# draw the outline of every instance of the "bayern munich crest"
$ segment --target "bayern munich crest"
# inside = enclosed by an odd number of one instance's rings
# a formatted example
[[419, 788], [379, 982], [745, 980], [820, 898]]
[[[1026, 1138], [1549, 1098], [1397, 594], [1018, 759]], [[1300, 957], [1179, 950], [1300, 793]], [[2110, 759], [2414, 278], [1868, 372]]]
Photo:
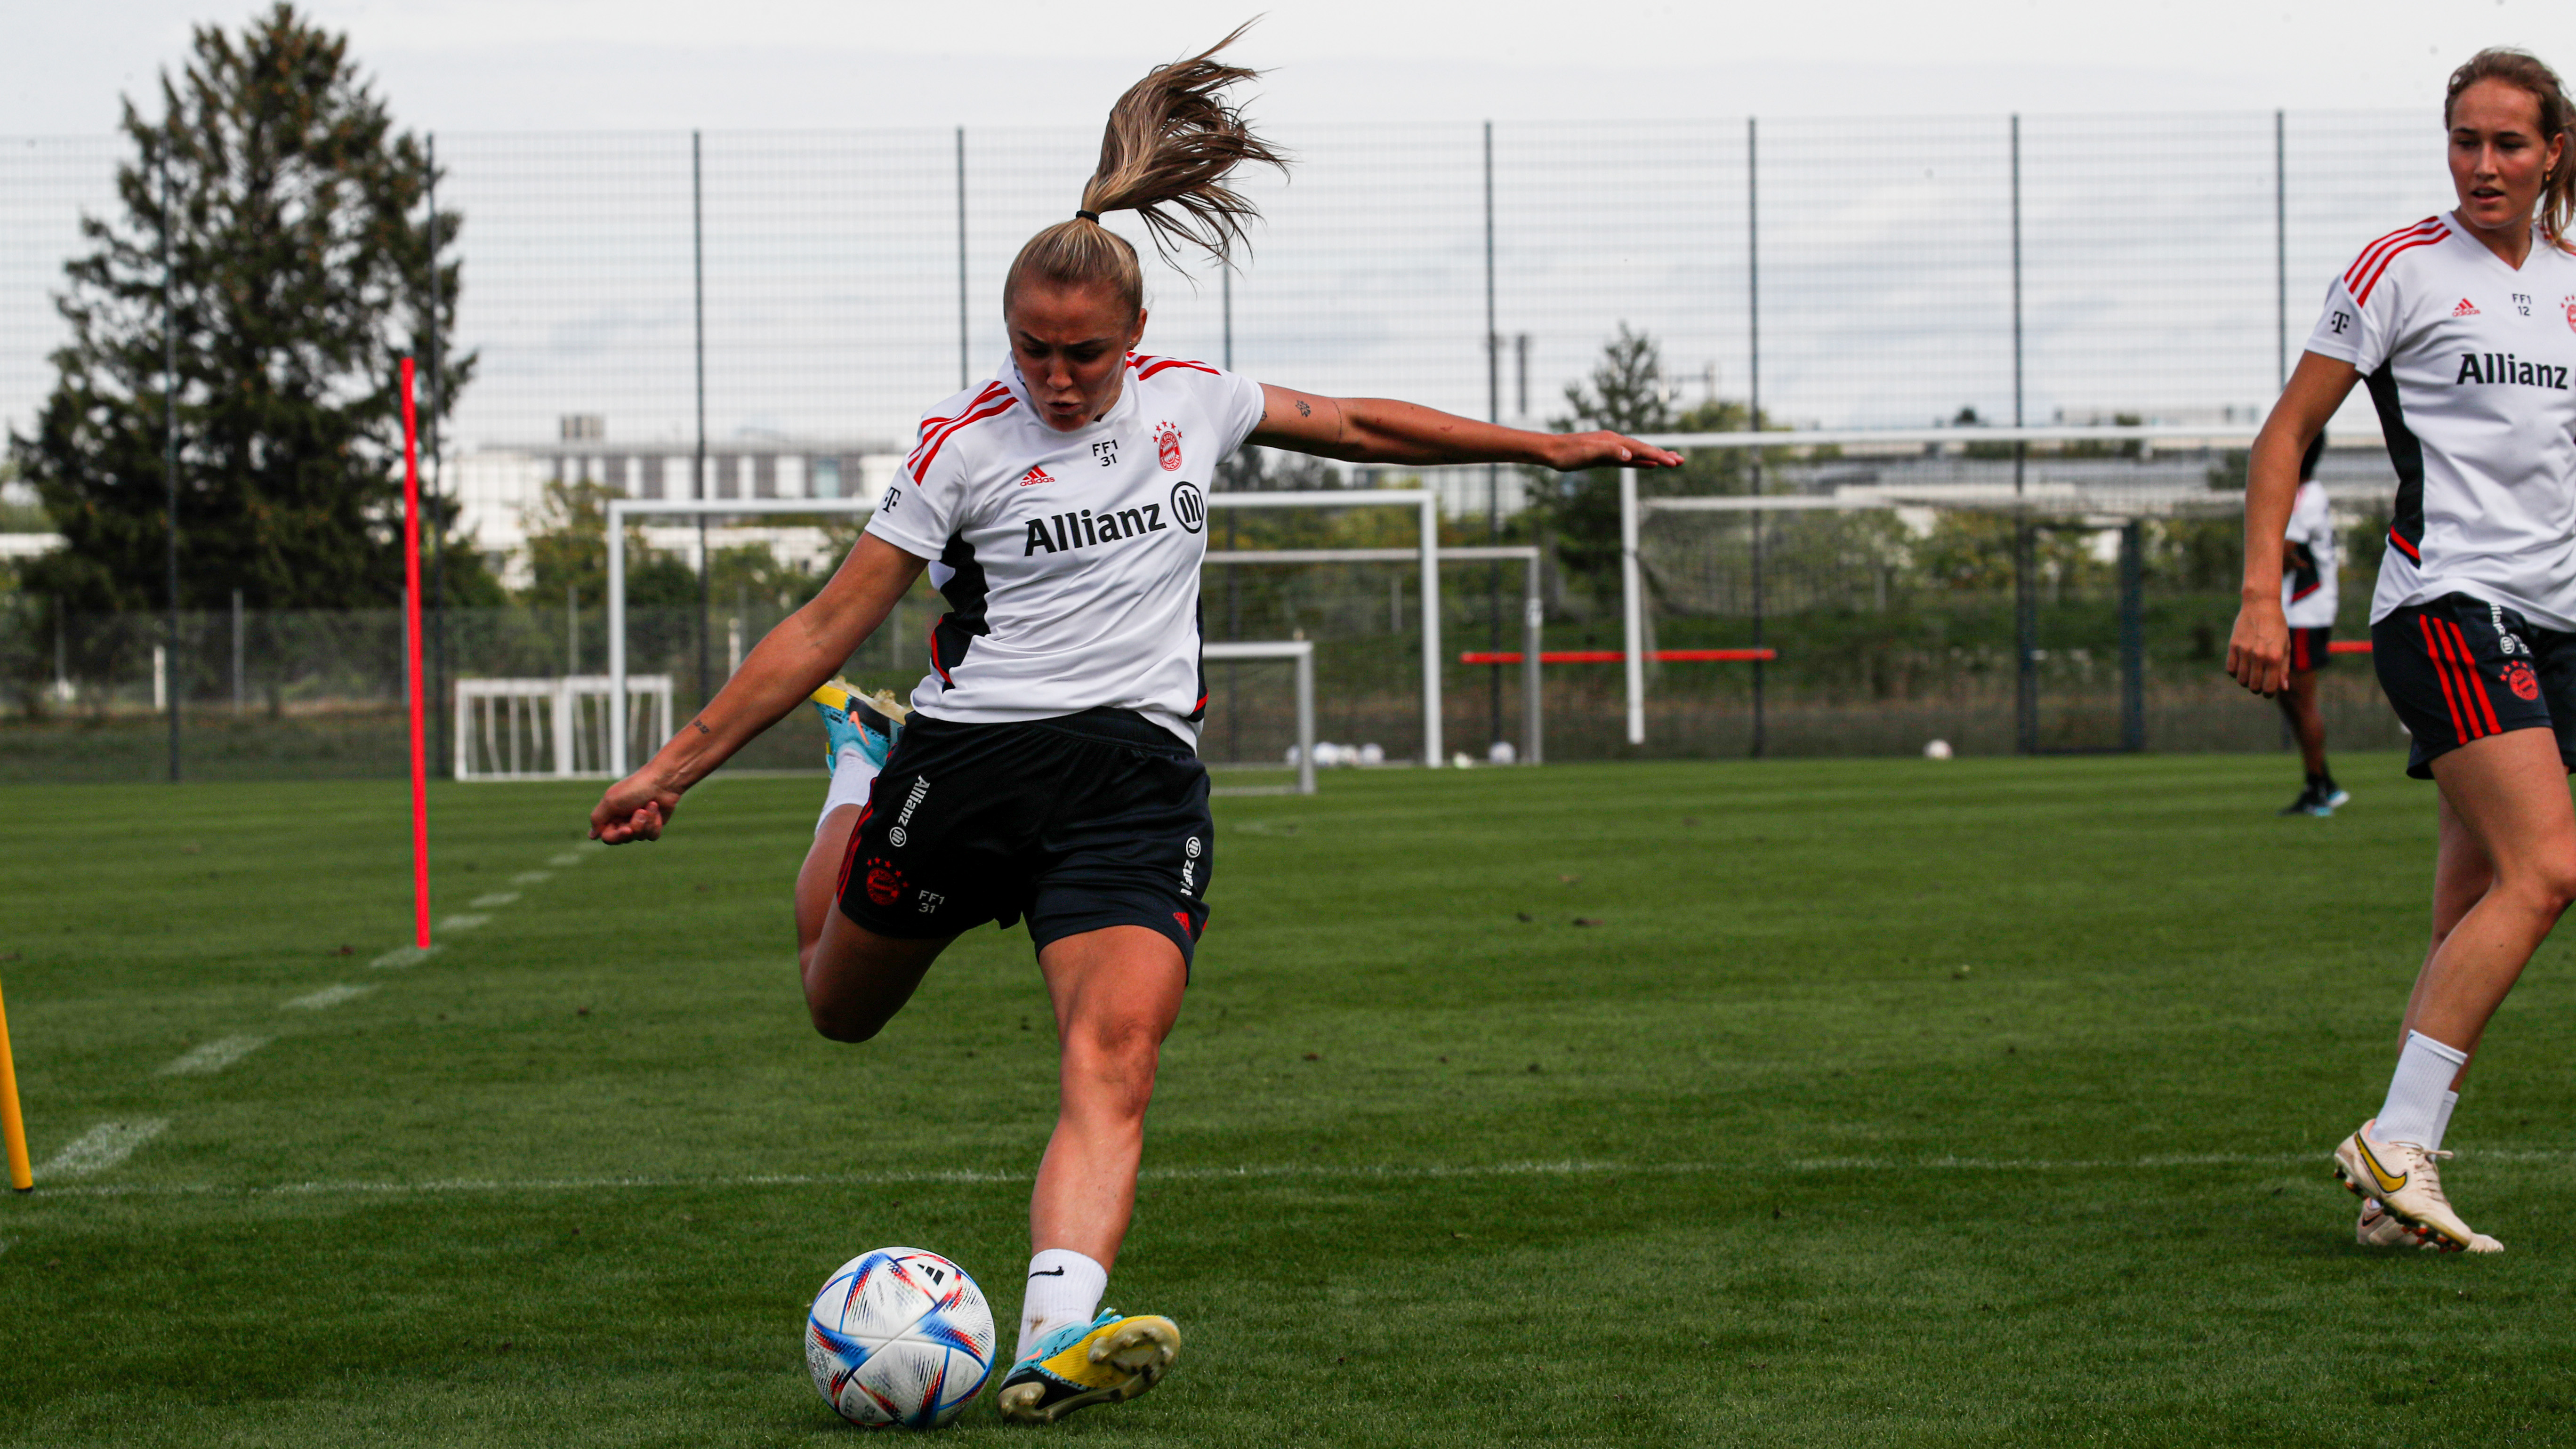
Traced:
[[1181, 432], [1176, 426], [1168, 422], [1158, 423], [1155, 431], [1158, 459], [1164, 471], [1177, 471], [1182, 467]]

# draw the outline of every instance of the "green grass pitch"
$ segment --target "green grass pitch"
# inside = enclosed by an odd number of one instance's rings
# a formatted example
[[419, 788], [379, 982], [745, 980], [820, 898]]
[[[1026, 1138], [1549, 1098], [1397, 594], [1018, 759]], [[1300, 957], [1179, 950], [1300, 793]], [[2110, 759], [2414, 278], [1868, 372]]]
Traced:
[[[2378, 1100], [2426, 921], [2433, 797], [2382, 756], [2341, 761], [2357, 800], [2332, 821], [2272, 817], [2297, 780], [2283, 756], [1594, 766], [1330, 775], [1320, 797], [1220, 800], [1214, 920], [1154, 1106], [1140, 1212], [1109, 1301], [1183, 1325], [1182, 1365], [1155, 1394], [1042, 1432], [1139, 1445], [2451, 1445], [2576, 1442], [2569, 1062], [2576, 1038], [2565, 946], [2548, 946], [2498, 1020], [2454, 1129], [2453, 1195], [2511, 1251], [2483, 1261], [2360, 1251], [2327, 1151]], [[399, 783], [0, 790], [0, 964], [39, 1166], [101, 1123], [167, 1123], [121, 1163], [0, 1202], [0, 1438], [9, 1445], [797, 1445], [846, 1441], [805, 1380], [797, 1334], [807, 1298], [844, 1257], [897, 1242], [949, 1253], [982, 1277], [1009, 1338], [1024, 1250], [1026, 1181], [1053, 1114], [1053, 1036], [1023, 933], [963, 938], [884, 1038], [848, 1048], [810, 1031], [794, 984], [786, 882], [809, 837], [820, 778], [718, 780], [691, 797], [665, 843], [607, 852], [577, 845], [592, 786], [447, 787], [434, 795], [440, 913], [489, 916], [411, 968], [370, 968], [409, 928]], [[235, 1036], [266, 1040], [217, 1072], [165, 1074], [187, 1052]], [[953, 1440], [1020, 1443], [986, 1397]], [[284, 1006], [340, 984], [371, 989], [328, 1006]]]

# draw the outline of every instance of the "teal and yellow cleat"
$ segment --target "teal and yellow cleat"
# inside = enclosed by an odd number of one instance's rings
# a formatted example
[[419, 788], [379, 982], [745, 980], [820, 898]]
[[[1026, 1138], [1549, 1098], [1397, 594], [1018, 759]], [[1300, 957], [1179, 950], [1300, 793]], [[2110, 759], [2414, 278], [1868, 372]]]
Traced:
[[1178, 1327], [1168, 1318], [1150, 1315], [1123, 1317], [1113, 1310], [1105, 1310], [1090, 1325], [1070, 1324], [1040, 1340], [1031, 1354], [1014, 1365], [998, 1393], [997, 1408], [1006, 1421], [1038, 1424], [1051, 1423], [1089, 1405], [1133, 1399], [1153, 1387], [1175, 1362], [1180, 1342]]
[[836, 678], [814, 691], [809, 699], [821, 715], [827, 732], [827, 770], [836, 766], [842, 750], [855, 745], [872, 765], [881, 769], [911, 710], [896, 700], [890, 689], [864, 696], [844, 679]]

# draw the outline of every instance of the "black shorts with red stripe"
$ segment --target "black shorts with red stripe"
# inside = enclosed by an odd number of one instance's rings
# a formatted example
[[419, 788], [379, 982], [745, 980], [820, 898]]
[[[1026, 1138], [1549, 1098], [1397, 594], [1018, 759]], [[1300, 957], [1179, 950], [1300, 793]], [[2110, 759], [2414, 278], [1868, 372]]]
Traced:
[[1103, 708], [1063, 717], [1011, 723], [964, 724], [914, 715], [898, 738], [847, 848], [839, 889], [840, 909], [878, 935], [907, 939], [943, 938], [991, 921], [1006, 927], [1025, 915], [1035, 947], [1113, 925], [1138, 925], [1168, 937], [1189, 962], [1208, 918], [1204, 896], [1214, 859], [1208, 776], [1192, 749], [1169, 731], [1134, 712]]
[[2289, 667], [2293, 673], [2312, 672], [2326, 667], [2331, 659], [2331, 626], [2307, 628], [2291, 628]]
[[2519, 612], [2456, 592], [2421, 605], [2402, 607], [2372, 625], [2373, 661], [2384, 691], [2412, 738], [2407, 774], [2430, 780], [2432, 760], [2474, 740], [2517, 729], [2552, 728], [2563, 763], [2576, 770], [2576, 635], [2533, 627]]

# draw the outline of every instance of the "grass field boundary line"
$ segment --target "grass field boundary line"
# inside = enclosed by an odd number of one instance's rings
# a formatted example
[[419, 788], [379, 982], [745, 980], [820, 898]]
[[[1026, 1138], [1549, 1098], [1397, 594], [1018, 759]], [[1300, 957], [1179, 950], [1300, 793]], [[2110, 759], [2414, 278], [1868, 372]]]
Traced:
[[378, 989], [377, 983], [343, 984], [330, 985], [306, 995], [281, 1003], [280, 1010], [321, 1010], [359, 998]]
[[272, 1037], [236, 1033], [203, 1043], [159, 1068], [157, 1074], [162, 1076], [211, 1075], [220, 1072], [269, 1043]]
[[[1724, 1163], [1636, 1163], [1573, 1161], [1448, 1165], [1369, 1165], [1277, 1164], [1149, 1169], [1140, 1175], [1148, 1183], [1284, 1180], [1337, 1181], [1424, 1181], [1526, 1177], [1765, 1175], [1829, 1172], [2072, 1172], [2131, 1171], [2197, 1166], [2252, 1167], [2319, 1166], [2329, 1159], [2325, 1152], [2169, 1155], [2122, 1159], [2035, 1159], [1834, 1157]], [[845, 1174], [762, 1174], [701, 1177], [633, 1176], [513, 1179], [477, 1178], [390, 1182], [312, 1180], [259, 1186], [216, 1184], [122, 1184], [53, 1189], [62, 1196], [388, 1196], [523, 1192], [718, 1190], [755, 1187], [856, 1187], [1017, 1184], [1032, 1181], [1033, 1173], [952, 1170]], [[2495, 1163], [2576, 1166], [2576, 1152], [2505, 1150], [2477, 1154], [2477, 1160]]]
[[443, 949], [442, 944], [434, 944], [425, 948], [414, 945], [399, 946], [380, 955], [368, 962], [370, 969], [405, 969], [418, 964]]
[[101, 1122], [63, 1147], [53, 1158], [35, 1171], [40, 1190], [49, 1177], [86, 1176], [114, 1167], [169, 1126], [168, 1118], [159, 1118], [130, 1122]]

